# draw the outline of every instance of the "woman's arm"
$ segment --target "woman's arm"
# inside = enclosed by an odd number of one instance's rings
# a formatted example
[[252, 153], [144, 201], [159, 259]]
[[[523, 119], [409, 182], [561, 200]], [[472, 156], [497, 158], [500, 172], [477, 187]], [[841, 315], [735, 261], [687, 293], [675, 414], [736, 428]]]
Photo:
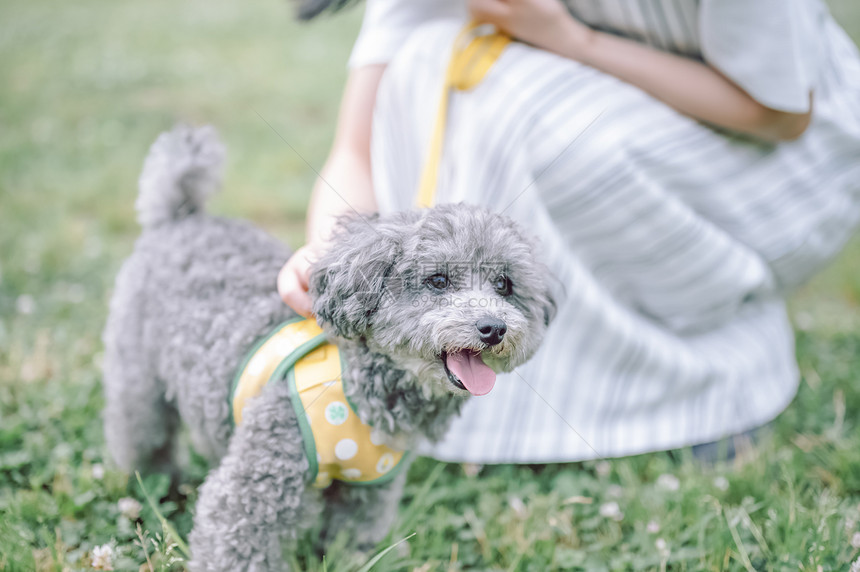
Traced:
[[350, 72], [341, 102], [334, 141], [328, 158], [314, 186], [308, 211], [306, 236], [307, 244], [325, 242], [337, 216], [350, 212], [371, 213], [377, 211], [372, 187], [370, 165], [370, 135], [373, 109], [378, 86], [385, 68], [384, 64], [361, 67]]
[[278, 290], [284, 301], [301, 315], [308, 317], [311, 312], [311, 303], [308, 293], [308, 276], [311, 264], [326, 247], [334, 224], [338, 216], [353, 212], [362, 214], [375, 212], [377, 207], [372, 187], [370, 160], [370, 134], [372, 115], [377, 90], [385, 65], [373, 65], [358, 68], [350, 72], [342, 98], [334, 142], [328, 158], [312, 191], [306, 223], [306, 244], [297, 250], [282, 269], [278, 278]]
[[637, 42], [591, 29], [573, 18], [559, 0], [469, 0], [470, 12], [475, 19], [491, 23], [516, 38], [568, 58], [573, 59], [612, 75], [641, 89], [686, 115], [711, 124], [749, 134], [768, 141], [792, 140], [803, 134], [810, 122], [812, 105], [810, 96], [810, 112], [798, 114], [774, 110], [761, 104], [714, 68], [704, 63], [678, 55], [657, 50]]

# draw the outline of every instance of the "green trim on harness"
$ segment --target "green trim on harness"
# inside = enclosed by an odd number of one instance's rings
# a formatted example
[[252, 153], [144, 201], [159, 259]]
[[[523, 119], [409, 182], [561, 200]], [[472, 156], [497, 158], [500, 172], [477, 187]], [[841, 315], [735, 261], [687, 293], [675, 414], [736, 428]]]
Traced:
[[243, 361], [233, 381], [230, 400], [234, 425], [240, 424], [245, 401], [260, 394], [270, 381], [286, 381], [292, 406], [302, 437], [302, 445], [309, 464], [308, 477], [316, 487], [327, 487], [334, 479], [355, 486], [378, 485], [389, 482], [400, 473], [412, 457], [409, 453], [395, 450], [374, 440], [371, 427], [360, 419], [356, 409], [345, 393], [342, 375], [345, 365], [338, 347], [327, 342], [325, 335], [315, 321], [296, 318], [281, 324], [255, 344]]

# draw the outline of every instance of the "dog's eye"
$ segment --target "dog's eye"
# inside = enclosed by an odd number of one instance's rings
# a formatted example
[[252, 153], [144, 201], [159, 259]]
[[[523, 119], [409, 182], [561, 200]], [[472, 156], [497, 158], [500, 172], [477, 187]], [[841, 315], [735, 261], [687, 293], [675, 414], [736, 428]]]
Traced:
[[508, 296], [512, 294], [512, 288], [513, 288], [511, 280], [507, 276], [503, 275], [500, 275], [492, 281], [492, 285], [496, 292], [502, 296]]
[[449, 278], [443, 274], [436, 274], [428, 277], [425, 281], [429, 286], [437, 290], [444, 290], [448, 288], [450, 284]]

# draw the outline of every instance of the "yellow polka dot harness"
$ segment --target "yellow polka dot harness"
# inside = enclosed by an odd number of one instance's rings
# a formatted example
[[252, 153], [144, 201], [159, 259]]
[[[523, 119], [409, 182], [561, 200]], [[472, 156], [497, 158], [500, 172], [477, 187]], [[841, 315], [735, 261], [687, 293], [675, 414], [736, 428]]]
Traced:
[[407, 464], [402, 462], [407, 455], [376, 441], [371, 435], [371, 427], [361, 421], [345, 394], [341, 377], [342, 365], [338, 348], [327, 340], [315, 320], [298, 318], [282, 324], [256, 345], [245, 359], [235, 378], [231, 398], [234, 422], [238, 426], [242, 420], [243, 409], [247, 400], [260, 394], [268, 382], [286, 382], [302, 434], [305, 450], [310, 466], [310, 478], [316, 488], [326, 488], [334, 480], [357, 485], [376, 485], [390, 481]]

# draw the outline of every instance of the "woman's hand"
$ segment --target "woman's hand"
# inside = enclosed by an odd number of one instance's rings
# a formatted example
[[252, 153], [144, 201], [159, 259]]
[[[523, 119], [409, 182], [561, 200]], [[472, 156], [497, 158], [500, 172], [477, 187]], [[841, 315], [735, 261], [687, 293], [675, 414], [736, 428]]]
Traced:
[[308, 244], [298, 249], [282, 268], [278, 276], [277, 285], [279, 294], [286, 304], [299, 314], [307, 318], [312, 316], [312, 302], [308, 294], [310, 269], [312, 264], [318, 257], [322, 250], [322, 246], [318, 244]]
[[574, 18], [560, 0], [469, 0], [468, 7], [471, 17], [477, 22], [493, 24], [502, 31], [519, 40], [543, 49], [564, 55], [569, 51], [568, 47], [573, 42], [586, 43], [593, 30]]

